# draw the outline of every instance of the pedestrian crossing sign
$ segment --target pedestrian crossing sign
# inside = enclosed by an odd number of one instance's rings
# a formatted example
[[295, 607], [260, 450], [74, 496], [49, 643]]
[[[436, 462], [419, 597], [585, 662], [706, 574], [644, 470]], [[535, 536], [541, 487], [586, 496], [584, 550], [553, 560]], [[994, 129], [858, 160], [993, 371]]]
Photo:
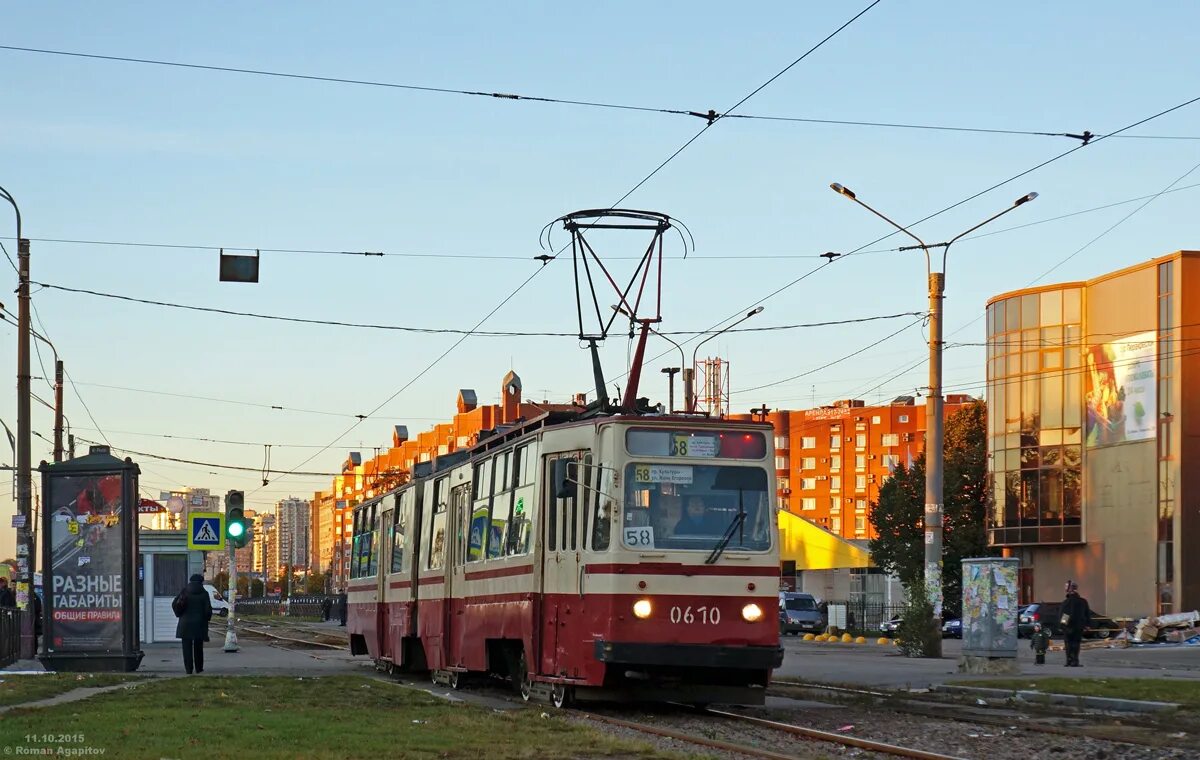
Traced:
[[188, 548], [195, 550], [221, 550], [225, 548], [224, 525], [224, 515], [220, 513], [203, 513], [193, 512], [188, 517]]

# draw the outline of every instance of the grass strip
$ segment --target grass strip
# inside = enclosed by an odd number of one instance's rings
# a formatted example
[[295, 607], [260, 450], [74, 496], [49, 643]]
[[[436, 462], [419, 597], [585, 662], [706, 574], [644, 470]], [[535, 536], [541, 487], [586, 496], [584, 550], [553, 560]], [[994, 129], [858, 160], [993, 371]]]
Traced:
[[25, 736], [59, 735], [61, 744], [41, 742], [30, 746], [66, 749], [75, 756], [103, 754], [125, 758], [382, 758], [461, 758], [499, 760], [510, 758], [600, 758], [661, 759], [678, 757], [643, 744], [619, 739], [539, 709], [500, 711], [444, 701], [424, 693], [367, 677], [221, 677], [197, 676], [154, 681], [132, 690], [101, 694], [85, 701], [44, 708], [18, 708], [0, 716], [0, 745], [26, 746]]
[[49, 698], [75, 689], [111, 686], [146, 677], [120, 674], [94, 673], [83, 674], [65, 673], [38, 675], [6, 675], [0, 671], [0, 706], [11, 706]]

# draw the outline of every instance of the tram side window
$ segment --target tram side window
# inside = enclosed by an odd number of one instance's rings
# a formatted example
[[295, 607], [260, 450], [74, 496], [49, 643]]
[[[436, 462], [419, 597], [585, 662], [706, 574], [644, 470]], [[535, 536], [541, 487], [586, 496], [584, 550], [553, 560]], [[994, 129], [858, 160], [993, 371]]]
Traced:
[[531, 487], [534, 483], [537, 459], [535, 445], [527, 444], [516, 448], [512, 468], [514, 474], [513, 491], [511, 498], [511, 516], [505, 537], [504, 554], [508, 556], [526, 554], [530, 550], [536, 493]]
[[403, 572], [405, 559], [406, 535], [408, 520], [408, 513], [411, 507], [411, 499], [402, 499], [398, 495], [393, 513], [394, 522], [392, 528], [392, 540], [391, 573]]
[[491, 531], [491, 505], [493, 468], [497, 467], [495, 475], [499, 478], [498, 457], [477, 463], [474, 468], [473, 494], [474, 500], [470, 513], [464, 516], [467, 523], [466, 528], [467, 539], [466, 558], [467, 562], [476, 562], [485, 559]]
[[610, 547], [611, 524], [615, 507], [611, 498], [605, 494], [609, 493], [605, 487], [608, 474], [602, 464], [597, 464], [594, 468], [594, 475], [591, 481], [592, 486], [595, 490], [591, 495], [593, 509], [591, 547], [593, 551], [605, 551]]
[[461, 566], [467, 561], [468, 545], [470, 537], [469, 528], [471, 527], [468, 521], [471, 515], [471, 484], [463, 484], [452, 489], [450, 495], [450, 513], [458, 517], [457, 534], [454, 538], [455, 542], [454, 554], [451, 560], [455, 566]]
[[371, 505], [370, 512], [369, 532], [367, 536], [367, 570], [366, 574], [370, 577], [376, 575], [378, 570], [379, 543], [379, 521], [378, 510], [379, 504]]
[[547, 551], [557, 551], [557, 546], [559, 502], [555, 494], [554, 479], [555, 459], [547, 459], [545, 463], [544, 491], [545, 497], [543, 502], [546, 506], [546, 521]]
[[427, 569], [440, 569], [444, 567], [446, 531], [446, 517], [449, 477], [444, 477], [435, 481], [433, 488], [432, 509], [430, 524], [429, 542], [427, 546]]
[[502, 556], [507, 540], [507, 531], [511, 523], [511, 514], [513, 494], [513, 477], [515, 469], [514, 452], [510, 450], [498, 454], [495, 459], [494, 495], [491, 505], [491, 517], [486, 556], [490, 559]]

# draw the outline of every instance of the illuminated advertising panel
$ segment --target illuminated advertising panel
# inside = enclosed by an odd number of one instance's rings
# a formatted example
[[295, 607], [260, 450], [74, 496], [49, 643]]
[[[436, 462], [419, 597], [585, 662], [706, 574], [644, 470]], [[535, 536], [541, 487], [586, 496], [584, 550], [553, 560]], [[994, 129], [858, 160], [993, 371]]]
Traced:
[[1157, 432], [1156, 409], [1156, 340], [1153, 331], [1090, 347], [1086, 355], [1087, 387], [1085, 399], [1086, 415], [1086, 443], [1090, 448], [1153, 439]]

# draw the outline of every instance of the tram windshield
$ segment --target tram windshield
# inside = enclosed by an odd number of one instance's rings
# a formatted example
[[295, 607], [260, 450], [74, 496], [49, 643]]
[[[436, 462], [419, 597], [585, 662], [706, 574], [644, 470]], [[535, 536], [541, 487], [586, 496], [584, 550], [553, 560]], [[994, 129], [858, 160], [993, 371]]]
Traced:
[[625, 547], [632, 549], [673, 549], [711, 552], [742, 513], [746, 517], [735, 527], [725, 550], [764, 551], [770, 547], [770, 507], [767, 472], [761, 468], [732, 466], [636, 464], [626, 466], [622, 536]]

